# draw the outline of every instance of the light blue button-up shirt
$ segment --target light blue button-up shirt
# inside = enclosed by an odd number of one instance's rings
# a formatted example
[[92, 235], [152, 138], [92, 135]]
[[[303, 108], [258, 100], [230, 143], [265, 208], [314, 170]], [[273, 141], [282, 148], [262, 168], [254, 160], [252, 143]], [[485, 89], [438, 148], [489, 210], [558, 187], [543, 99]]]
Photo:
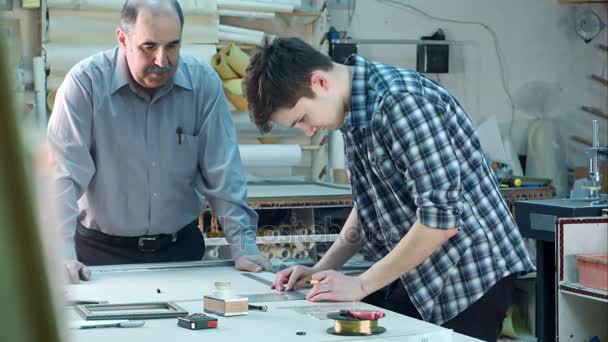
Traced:
[[77, 222], [88, 228], [119, 236], [135, 236], [174, 233], [197, 218], [203, 208], [205, 197], [209, 202], [213, 211], [220, 219], [234, 258], [246, 254], [259, 254], [254, 238], [258, 216], [247, 204], [246, 183], [239, 154], [237, 136], [223, 92], [220, 79], [212, 68], [190, 56], [181, 54], [178, 67], [173, 79], [150, 95], [141, 89], [132, 79], [124, 56], [118, 47], [111, 50], [89, 57], [72, 68], [58, 90], [48, 129], [48, 139], [56, 161], [53, 183], [61, 228], [67, 249], [67, 257], [75, 260], [74, 236]]

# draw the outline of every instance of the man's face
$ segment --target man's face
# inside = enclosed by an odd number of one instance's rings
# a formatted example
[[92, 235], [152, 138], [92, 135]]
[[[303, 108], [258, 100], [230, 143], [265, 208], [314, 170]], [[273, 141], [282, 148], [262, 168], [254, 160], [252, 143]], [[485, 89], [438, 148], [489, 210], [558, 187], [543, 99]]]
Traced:
[[324, 129], [335, 130], [339, 129], [343, 122], [344, 115], [343, 111], [337, 110], [328, 100], [317, 97], [313, 98], [304, 98], [299, 100], [293, 108], [287, 109], [281, 109], [272, 115], [272, 121], [283, 127], [292, 127], [300, 129], [308, 136], [312, 136], [316, 131]]
[[337, 130], [342, 126], [345, 116], [343, 99], [330, 91], [329, 84], [324, 79], [320, 80], [315, 80], [313, 75], [313, 80], [311, 80], [311, 88], [316, 97], [310, 98], [302, 97], [293, 107], [288, 109], [280, 109], [271, 116], [272, 121], [283, 127], [294, 127], [303, 131], [307, 136], [311, 136], [318, 130], [326, 129], [331, 130]]
[[124, 53], [133, 79], [144, 88], [158, 88], [171, 79], [175, 73], [178, 65], [181, 34], [180, 20], [176, 13], [167, 11], [160, 14], [154, 14], [143, 8], [139, 13], [135, 23], [125, 31], [119, 28], [116, 33], [120, 47]]

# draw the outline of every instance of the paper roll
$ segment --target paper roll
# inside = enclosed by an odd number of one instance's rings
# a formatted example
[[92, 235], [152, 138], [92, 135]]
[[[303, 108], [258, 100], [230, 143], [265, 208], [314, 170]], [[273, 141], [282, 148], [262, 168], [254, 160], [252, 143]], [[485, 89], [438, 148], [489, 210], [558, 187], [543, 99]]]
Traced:
[[[87, 11], [68, 9], [49, 9], [49, 18], [48, 41], [56, 43], [64, 42], [74, 44], [116, 44], [115, 30], [120, 26], [120, 17], [117, 12], [97, 11]], [[215, 44], [218, 40], [218, 34], [219, 16], [215, 15], [207, 15], [185, 16], [185, 25], [183, 29], [181, 40], [182, 45], [189, 44]], [[74, 27], [78, 27], [78, 34], [74, 35]]]
[[250, 59], [249, 55], [248, 55], [237, 46], [233, 44], [231, 44], [226, 55], [228, 64], [239, 76], [244, 77], [246, 73], [246, 69], [249, 63]]
[[241, 11], [237, 10], [219, 9], [217, 13], [221, 16], [230, 17], [241, 17], [248, 18], [271, 19], [275, 17], [275, 12], [261, 12]]
[[222, 9], [245, 11], [254, 11], [277, 12], [293, 12], [295, 6], [291, 4], [279, 3], [260, 2], [243, 0], [218, 0], [217, 3], [218, 9]]
[[262, 42], [263, 36], [261, 37], [258, 35], [247, 34], [232, 32], [220, 31], [218, 34], [218, 39], [225, 41], [231, 41], [239, 43], [249, 44], [256, 45], [260, 45]]
[[343, 134], [339, 131], [333, 131], [329, 136], [329, 144], [330, 148], [329, 151], [331, 163], [334, 169], [345, 169], [345, 152]]
[[249, 144], [247, 145], [239, 145], [241, 159], [245, 167], [290, 167], [299, 165], [302, 155], [300, 146], [296, 144]]
[[219, 27], [219, 31], [222, 32], [234, 33], [238, 34], [251, 36], [256, 38], [258, 42], [261, 42], [265, 34], [263, 31], [260, 31], [249, 29], [233, 26], [220, 24]]
[[52, 112], [54, 105], [56, 95], [57, 91], [56, 89], [50, 89], [48, 92], [46, 101], [47, 107], [48, 110]]
[[208, 247], [206, 252], [205, 253], [205, 259], [209, 260], [213, 260], [217, 259], [220, 255], [220, 253], [217, 248], [209, 247]]
[[46, 100], [45, 69], [44, 61], [42, 57], [33, 57], [33, 73], [35, 94], [36, 104], [36, 117], [40, 128], [41, 127], [46, 127], [47, 121], [47, 104]]
[[235, 72], [228, 64], [228, 59], [226, 55], [221, 51], [215, 54], [214, 54], [210, 62], [211, 65], [215, 70], [218, 74], [222, 80], [228, 80], [240, 78]]
[[[108, 11], [116, 13], [120, 13], [124, 4], [125, 0], [47, 0], [47, 8], [57, 8], [83, 10]], [[180, 0], [179, 2], [184, 14], [209, 15], [217, 14], [217, 0]]]
[[248, 111], [248, 104], [246, 99], [243, 95], [242, 90], [242, 79], [235, 79], [231, 80], [223, 81], [223, 86], [224, 92], [229, 100], [234, 106], [238, 111], [244, 112]]

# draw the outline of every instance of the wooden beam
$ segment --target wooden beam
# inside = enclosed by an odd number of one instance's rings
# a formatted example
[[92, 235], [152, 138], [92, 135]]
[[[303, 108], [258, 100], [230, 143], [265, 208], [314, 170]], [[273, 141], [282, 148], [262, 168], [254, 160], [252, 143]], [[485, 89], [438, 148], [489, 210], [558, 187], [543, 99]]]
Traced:
[[608, 120], [608, 114], [604, 113], [598, 109], [596, 108], [584, 106], [583, 106], [580, 108], [584, 111], [597, 116], [604, 119]]
[[592, 73], [591, 78], [594, 80], [608, 87], [608, 79], [606, 79], [600, 76], [593, 74]]
[[584, 138], [583, 138], [576, 136], [571, 136], [571, 140], [572, 140], [579, 143], [589, 146], [593, 146], [591, 141]]

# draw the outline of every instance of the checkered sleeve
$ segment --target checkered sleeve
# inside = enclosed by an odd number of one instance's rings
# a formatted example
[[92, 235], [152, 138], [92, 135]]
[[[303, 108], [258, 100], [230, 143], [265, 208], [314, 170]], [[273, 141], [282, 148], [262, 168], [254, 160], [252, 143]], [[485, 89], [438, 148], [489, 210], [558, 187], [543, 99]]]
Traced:
[[460, 173], [461, 169], [450, 138], [449, 125], [445, 111], [440, 103], [434, 99], [417, 94], [405, 93], [399, 93], [388, 96], [384, 102], [383, 109], [385, 115], [382, 123], [388, 149], [399, 170], [404, 176], [406, 185], [411, 192], [417, 207], [417, 217], [422, 224], [434, 228], [447, 229], [461, 226]]

